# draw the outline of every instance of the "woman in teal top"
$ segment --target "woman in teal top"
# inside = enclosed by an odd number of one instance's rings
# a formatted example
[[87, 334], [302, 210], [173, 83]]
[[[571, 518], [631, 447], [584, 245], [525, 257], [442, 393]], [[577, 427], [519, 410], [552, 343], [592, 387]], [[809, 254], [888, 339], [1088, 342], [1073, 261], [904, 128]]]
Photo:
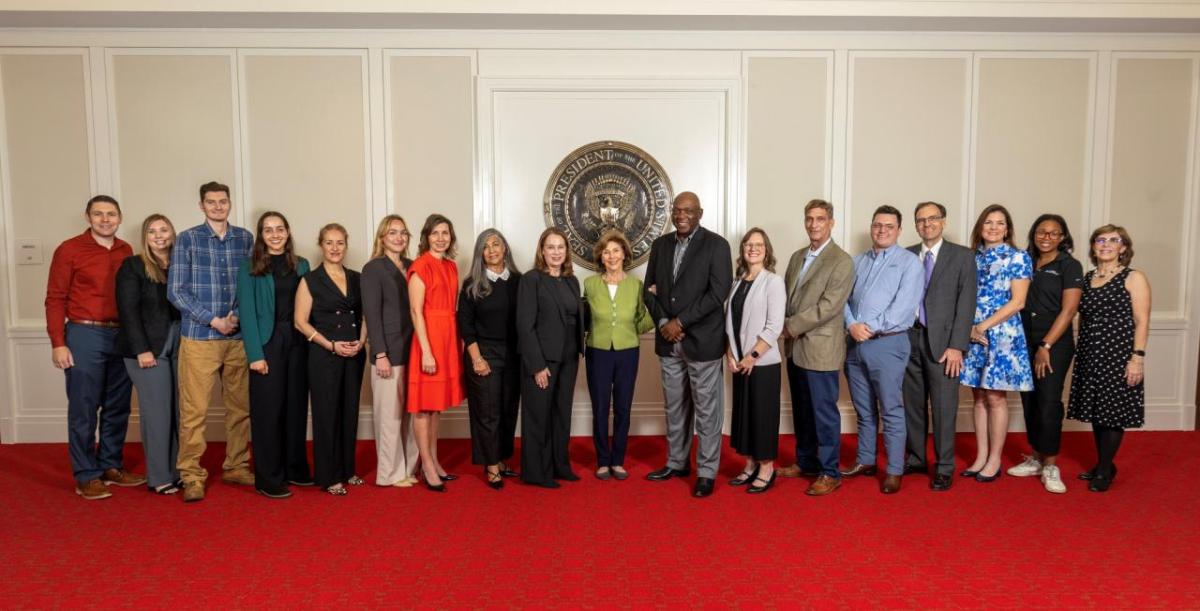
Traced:
[[254, 443], [255, 488], [259, 493], [270, 498], [285, 498], [291, 495], [286, 483], [303, 486], [312, 484], [306, 449], [308, 399], [306, 341], [292, 325], [295, 297], [300, 278], [309, 271], [309, 262], [295, 254], [289, 224], [281, 213], [268, 211], [260, 215], [251, 257], [242, 263], [238, 276], [237, 293], [243, 342], [251, 372], [249, 386], [251, 432]]
[[[595, 260], [603, 264], [603, 273], [585, 279], [584, 296], [590, 310], [589, 327], [586, 343], [586, 375], [593, 408], [593, 433], [598, 465], [595, 476], [603, 481], [613, 477], [622, 481], [629, 476], [623, 465], [629, 428], [634, 385], [637, 373], [640, 349], [639, 335], [653, 329], [651, 317], [642, 299], [642, 281], [625, 273], [625, 268], [632, 260], [629, 241], [620, 232], [611, 231], [601, 237], [594, 249]], [[613, 429], [610, 443], [608, 428], [610, 402], [613, 413]]]

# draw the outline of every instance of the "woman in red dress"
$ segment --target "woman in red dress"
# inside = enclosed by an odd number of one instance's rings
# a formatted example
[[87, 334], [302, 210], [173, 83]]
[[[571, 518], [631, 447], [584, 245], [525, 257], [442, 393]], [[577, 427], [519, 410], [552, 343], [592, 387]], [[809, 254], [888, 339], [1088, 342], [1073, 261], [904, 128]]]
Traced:
[[407, 397], [407, 411], [414, 414], [414, 429], [426, 487], [437, 492], [445, 491], [444, 483], [458, 478], [447, 473], [438, 462], [437, 449], [439, 413], [464, 401], [461, 348], [456, 326], [456, 308], [458, 277], [457, 267], [454, 261], [456, 238], [451, 221], [438, 213], [428, 216], [420, 233], [419, 256], [411, 265], [408, 272], [409, 301], [416, 341], [412, 342]]

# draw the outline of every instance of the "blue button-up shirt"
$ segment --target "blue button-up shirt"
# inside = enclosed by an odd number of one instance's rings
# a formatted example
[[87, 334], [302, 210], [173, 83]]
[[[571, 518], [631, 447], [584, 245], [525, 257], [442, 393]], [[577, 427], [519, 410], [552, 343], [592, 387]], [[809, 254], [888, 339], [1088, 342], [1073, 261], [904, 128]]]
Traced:
[[168, 277], [168, 299], [182, 314], [181, 335], [196, 340], [227, 339], [240, 339], [240, 332], [227, 336], [220, 333], [210, 326], [211, 319], [237, 312], [236, 285], [238, 269], [242, 262], [250, 256], [253, 240], [252, 234], [246, 229], [229, 225], [224, 238], [220, 239], [208, 224], [204, 223], [178, 234], [174, 246]]
[[863, 323], [875, 334], [894, 333], [907, 330], [913, 326], [914, 314], [923, 295], [923, 271], [918, 257], [896, 244], [877, 253], [874, 248], [854, 257], [855, 281], [851, 294], [845, 306], [845, 324], [847, 328], [854, 323]]

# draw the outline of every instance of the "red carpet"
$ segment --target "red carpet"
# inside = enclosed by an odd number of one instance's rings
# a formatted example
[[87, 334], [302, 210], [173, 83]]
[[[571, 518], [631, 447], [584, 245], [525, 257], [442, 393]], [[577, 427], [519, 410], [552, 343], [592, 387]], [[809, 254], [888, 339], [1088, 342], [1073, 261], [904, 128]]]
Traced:
[[[908, 476], [899, 495], [882, 496], [874, 479], [849, 480], [832, 497], [804, 497], [805, 480], [782, 480], [767, 495], [751, 496], [725, 485], [742, 463], [727, 450], [715, 496], [699, 501], [688, 496], [690, 481], [648, 482], [641, 477], [664, 462], [664, 441], [656, 437], [631, 439], [628, 482], [592, 479], [590, 439], [575, 439], [572, 450], [581, 480], [554, 492], [511, 483], [501, 492], [492, 491], [469, 463], [469, 441], [452, 439], [441, 444], [444, 466], [463, 476], [440, 495], [421, 489], [375, 488], [373, 445], [359, 444], [360, 473], [369, 483], [338, 499], [307, 487], [286, 501], [269, 500], [211, 477], [207, 501], [191, 505], [135, 489], [115, 489], [112, 499], [87, 503], [73, 495], [65, 445], [0, 445], [0, 562], [3, 566], [0, 607], [282, 607], [352, 605], [399, 607], [656, 606], [685, 607], [1111, 607], [1196, 608], [1200, 599], [1200, 499], [1193, 479], [1200, 470], [1200, 434], [1189, 432], [1130, 433], [1118, 459], [1121, 473], [1108, 494], [1090, 493], [1074, 476], [1094, 457], [1089, 433], [1066, 433], [1062, 464], [1068, 495], [1047, 494], [1037, 480], [1006, 477], [987, 485], [958, 478], [950, 493], [931, 493], [925, 476]], [[959, 435], [959, 467], [973, 456], [973, 435]], [[205, 458], [210, 472], [219, 474], [223, 447], [213, 444]], [[1024, 435], [1011, 435], [1005, 467], [1018, 461]], [[140, 445], [127, 450], [128, 465], [141, 471]], [[853, 457], [853, 437], [844, 437], [843, 462]], [[780, 440], [786, 458], [791, 437]]]

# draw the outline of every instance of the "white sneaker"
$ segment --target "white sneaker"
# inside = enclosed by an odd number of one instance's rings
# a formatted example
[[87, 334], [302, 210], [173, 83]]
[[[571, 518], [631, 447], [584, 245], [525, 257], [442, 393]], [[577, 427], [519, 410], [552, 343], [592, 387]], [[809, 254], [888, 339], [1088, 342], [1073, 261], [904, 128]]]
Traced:
[[1007, 470], [1007, 475], [1018, 477], [1029, 477], [1038, 475], [1042, 473], [1043, 469], [1041, 462], [1032, 456], [1026, 455], [1023, 463], [1013, 466]]
[[1042, 468], [1041, 480], [1046, 490], [1051, 493], [1060, 494], [1067, 492], [1067, 488], [1061, 479], [1058, 467], [1054, 465], [1047, 465]]

